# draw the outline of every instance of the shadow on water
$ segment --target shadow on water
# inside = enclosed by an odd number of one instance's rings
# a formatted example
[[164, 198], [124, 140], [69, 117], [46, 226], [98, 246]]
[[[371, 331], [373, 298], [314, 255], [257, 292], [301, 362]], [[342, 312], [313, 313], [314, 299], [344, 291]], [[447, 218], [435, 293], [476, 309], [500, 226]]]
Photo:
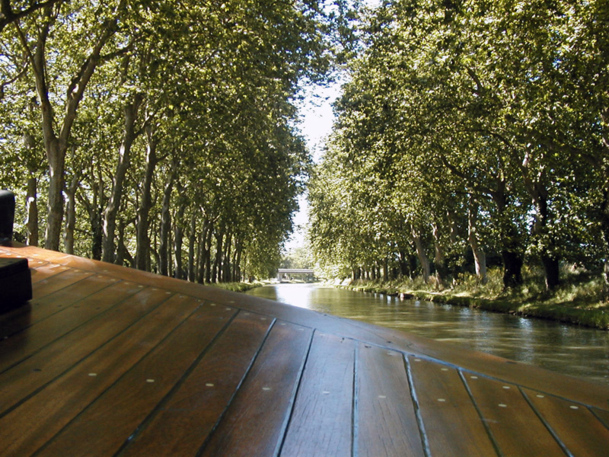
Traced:
[[609, 384], [609, 332], [536, 319], [523, 318], [505, 314], [493, 313], [461, 307], [414, 300], [404, 300], [379, 294], [363, 293], [312, 284], [280, 284], [250, 290], [248, 294], [270, 299], [296, 306], [347, 318], [354, 319], [435, 339], [462, 345], [471, 349], [489, 353], [513, 360], [532, 364], [562, 373], [585, 378], [592, 381]]

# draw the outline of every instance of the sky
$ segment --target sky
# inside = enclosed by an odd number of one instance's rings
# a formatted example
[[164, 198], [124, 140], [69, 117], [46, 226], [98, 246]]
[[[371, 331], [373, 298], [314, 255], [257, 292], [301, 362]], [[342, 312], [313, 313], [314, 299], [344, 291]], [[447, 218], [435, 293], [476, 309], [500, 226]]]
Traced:
[[[305, 138], [314, 161], [318, 162], [321, 157], [323, 142], [332, 130], [334, 118], [331, 104], [340, 96], [341, 80], [326, 87], [314, 87], [309, 90], [300, 109], [300, 115], [303, 121], [301, 130]], [[308, 221], [308, 206], [305, 193], [299, 200], [300, 210], [296, 213], [294, 218], [295, 230], [290, 239], [285, 246], [286, 253], [304, 245], [305, 227]], [[370, 8], [376, 8], [381, 4], [381, 0], [363, 0], [363, 4]]]
[[[302, 120], [301, 129], [302, 133], [306, 140], [310, 152], [315, 162], [319, 161], [322, 151], [323, 144], [325, 139], [331, 132], [334, 119], [332, 108], [332, 104], [340, 94], [340, 83], [338, 82], [326, 87], [316, 87], [308, 90], [307, 95], [300, 108], [300, 115]], [[300, 210], [296, 213], [294, 218], [295, 230], [290, 239], [285, 246], [286, 253], [304, 245], [304, 237], [308, 220], [308, 206], [305, 193], [299, 199]]]

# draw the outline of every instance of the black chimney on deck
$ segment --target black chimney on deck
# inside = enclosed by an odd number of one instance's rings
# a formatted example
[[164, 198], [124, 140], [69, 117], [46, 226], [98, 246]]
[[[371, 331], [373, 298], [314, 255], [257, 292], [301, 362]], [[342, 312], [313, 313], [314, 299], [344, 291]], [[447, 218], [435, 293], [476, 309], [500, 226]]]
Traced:
[[[32, 298], [32, 290], [31, 275], [26, 258], [20, 258], [19, 257], [0, 257], [0, 313], [11, 310], [23, 304]], [[12, 192], [5, 190], [0, 190], [0, 246], [11, 246], [12, 242], [15, 211], [15, 197]]]
[[15, 209], [15, 197], [13, 193], [7, 190], [0, 190], [0, 244], [6, 244], [12, 240]]

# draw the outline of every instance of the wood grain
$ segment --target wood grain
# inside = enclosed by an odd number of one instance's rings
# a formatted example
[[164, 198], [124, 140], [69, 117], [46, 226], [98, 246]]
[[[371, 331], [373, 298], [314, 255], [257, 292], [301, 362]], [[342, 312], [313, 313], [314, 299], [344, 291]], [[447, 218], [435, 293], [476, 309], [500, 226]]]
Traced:
[[457, 370], [442, 364], [415, 358], [409, 358], [413, 379], [414, 386], [432, 456], [448, 456], [489, 457], [497, 455], [495, 448]]
[[609, 411], [596, 408], [591, 409], [597, 417], [602, 421], [607, 428], [609, 428]]
[[11, 318], [0, 319], [0, 339], [18, 332], [52, 315], [65, 309], [78, 302], [85, 301], [89, 297], [99, 291], [116, 283], [116, 279], [98, 275], [91, 275], [54, 293], [47, 295], [42, 298], [35, 298], [26, 305], [12, 312]]
[[357, 448], [359, 456], [380, 457], [401, 456], [406, 455], [415, 457], [424, 455], [422, 437], [416, 417], [415, 407], [412, 399], [403, 354], [360, 343], [358, 353], [357, 376], [358, 381], [357, 400], [357, 419], [358, 435]]
[[551, 396], [547, 394], [524, 389], [524, 392], [531, 403], [565, 446], [574, 456], [583, 457], [606, 457], [609, 453], [609, 431], [604, 425], [586, 406]]
[[48, 282], [43, 282], [64, 272], [69, 270], [66, 266], [50, 263], [45, 263], [47, 264], [40, 265], [34, 268], [30, 267], [33, 290], [36, 290], [36, 286], [39, 285], [41, 286], [41, 290], [44, 295], [44, 290], [43, 286]]
[[285, 456], [338, 457], [352, 455], [352, 413], [355, 345], [353, 341], [331, 335], [315, 333], [312, 345], [300, 385], [288, 431], [281, 454]]
[[[51, 316], [19, 332], [0, 342], [0, 373], [6, 370], [20, 361], [30, 357], [34, 354], [53, 342], [68, 334], [113, 306], [143, 289], [137, 285], [124, 282], [111, 290], [105, 290], [91, 297], [86, 302], [74, 304], [66, 308], [61, 312]], [[144, 293], [141, 298], [150, 304], [149, 293]], [[159, 298], [166, 298], [159, 293]], [[8, 333], [11, 333], [11, 326]]]
[[[153, 311], [147, 314], [135, 324], [48, 385], [0, 419], [0, 455], [28, 455], [40, 448], [80, 413], [94, 400], [148, 353], [178, 325], [199, 306], [199, 301], [175, 296]], [[164, 295], [163, 291], [158, 291], [158, 295]]]
[[117, 452], [158, 404], [178, 382], [222, 328], [228, 324], [236, 310], [204, 305], [173, 331], [170, 335], [135, 365], [79, 415], [65, 428], [37, 455], [42, 456], [75, 455], [90, 455], [93, 448], [95, 455], [111, 455]]
[[[119, 283], [109, 290], [96, 294], [94, 301], [92, 297], [88, 303], [94, 307], [96, 303], [105, 304], [113, 303], [108, 299], [117, 300], [118, 304], [108, 311], [55, 341], [0, 375], [0, 413], [4, 412], [82, 360], [135, 323], [168, 297], [163, 293], [155, 292], [150, 289], [143, 290], [132, 284]], [[145, 299], [146, 306], [134, 307], [122, 300], [131, 297], [142, 303]], [[0, 353], [7, 349], [0, 344]]]
[[483, 418], [496, 441], [503, 456], [510, 457], [565, 456], [564, 452], [523, 396], [517, 386], [484, 378], [470, 373], [464, 373], [464, 377]]
[[226, 409], [248, 371], [268, 331], [272, 321], [264, 316], [241, 312], [203, 357], [176, 392], [167, 400], [134, 437], [121, 455], [126, 456], [195, 456]]
[[[38, 294], [27, 306], [0, 316], [0, 327], [9, 338], [0, 342], [0, 455], [120, 455], [124, 456], [179, 455], [228, 456], [303, 455], [394, 455], [459, 456], [560, 455], [559, 442], [572, 455], [604, 455], [609, 446], [609, 388], [536, 368], [400, 332], [325, 315], [253, 297], [33, 247], [0, 247], [0, 254], [29, 257]], [[227, 317], [239, 313], [225, 329], [210, 316]]]
[[201, 452], [200, 456], [229, 456], [233, 457], [268, 456], [276, 455], [285, 431], [295, 393], [311, 338], [311, 330], [291, 324], [278, 323], [272, 329], [246, 379], [220, 422]]

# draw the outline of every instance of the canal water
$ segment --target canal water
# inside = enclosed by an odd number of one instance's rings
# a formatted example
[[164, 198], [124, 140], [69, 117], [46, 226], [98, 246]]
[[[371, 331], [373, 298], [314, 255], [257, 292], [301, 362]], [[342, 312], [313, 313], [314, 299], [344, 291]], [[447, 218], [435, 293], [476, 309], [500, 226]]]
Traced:
[[566, 374], [585, 378], [596, 383], [609, 384], [609, 332], [537, 319], [520, 317], [416, 300], [404, 300], [379, 294], [356, 292], [315, 284], [279, 284], [252, 289], [248, 294], [274, 300], [292, 305], [338, 316], [358, 320], [447, 342], [517, 361], [528, 363]]

